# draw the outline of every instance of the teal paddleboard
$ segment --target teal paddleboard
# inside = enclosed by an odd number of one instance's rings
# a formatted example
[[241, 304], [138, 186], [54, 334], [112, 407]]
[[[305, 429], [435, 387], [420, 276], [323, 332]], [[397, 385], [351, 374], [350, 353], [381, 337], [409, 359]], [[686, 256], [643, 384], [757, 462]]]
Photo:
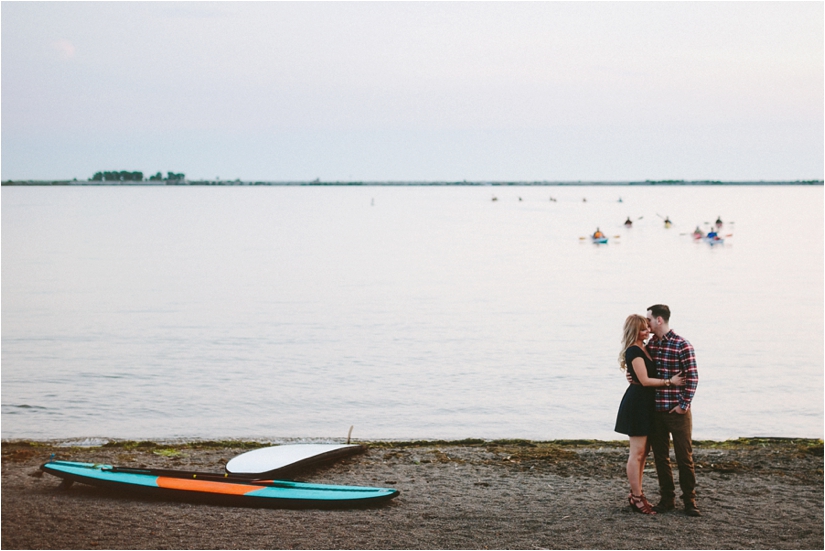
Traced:
[[153, 495], [160, 497], [189, 500], [202, 500], [227, 504], [266, 507], [346, 507], [361, 506], [389, 500], [400, 494], [397, 490], [385, 488], [329, 485], [287, 481], [242, 478], [230, 475], [171, 470], [139, 469], [107, 465], [64, 461], [51, 461], [40, 466], [43, 471], [63, 479], [66, 487], [75, 482]]

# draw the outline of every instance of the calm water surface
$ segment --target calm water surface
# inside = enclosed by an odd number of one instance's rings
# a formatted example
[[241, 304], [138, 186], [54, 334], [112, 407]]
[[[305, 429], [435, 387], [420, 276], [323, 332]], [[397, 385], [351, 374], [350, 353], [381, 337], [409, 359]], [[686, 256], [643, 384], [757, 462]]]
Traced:
[[[696, 347], [700, 381], [694, 404], [694, 436], [700, 440], [760, 435], [823, 437], [823, 188], [806, 186], [618, 187], [2, 187], [2, 438], [253, 438], [344, 437], [351, 424], [356, 438], [625, 438], [611, 431], [626, 382], [617, 365], [623, 319], [658, 301], [672, 306], [671, 326]], [[727, 223], [721, 233], [733, 235], [720, 247], [694, 242], [686, 233], [720, 215]], [[602, 247], [580, 239], [598, 226], [612, 238]], [[665, 230], [660, 216], [670, 216], [675, 227]], [[631, 230], [621, 226], [628, 215], [637, 221]]]

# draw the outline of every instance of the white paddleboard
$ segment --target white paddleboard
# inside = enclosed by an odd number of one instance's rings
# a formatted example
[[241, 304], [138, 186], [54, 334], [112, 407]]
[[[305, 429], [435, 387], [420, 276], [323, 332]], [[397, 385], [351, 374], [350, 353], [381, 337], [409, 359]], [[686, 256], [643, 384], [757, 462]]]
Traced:
[[318, 463], [334, 460], [365, 451], [364, 446], [353, 444], [287, 444], [258, 449], [244, 453], [230, 460], [225, 467], [227, 473], [240, 476], [246, 476], [262, 478], [277, 477], [312, 466]]

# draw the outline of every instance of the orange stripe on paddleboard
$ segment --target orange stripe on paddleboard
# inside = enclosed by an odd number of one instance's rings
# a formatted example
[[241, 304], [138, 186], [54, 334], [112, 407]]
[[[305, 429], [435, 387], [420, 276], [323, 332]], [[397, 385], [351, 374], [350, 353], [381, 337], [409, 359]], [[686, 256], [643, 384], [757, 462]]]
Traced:
[[265, 486], [258, 486], [228, 483], [203, 480], [175, 478], [158, 476], [157, 479], [157, 485], [161, 488], [212, 493], [232, 495], [243, 495], [252, 491], [263, 489]]

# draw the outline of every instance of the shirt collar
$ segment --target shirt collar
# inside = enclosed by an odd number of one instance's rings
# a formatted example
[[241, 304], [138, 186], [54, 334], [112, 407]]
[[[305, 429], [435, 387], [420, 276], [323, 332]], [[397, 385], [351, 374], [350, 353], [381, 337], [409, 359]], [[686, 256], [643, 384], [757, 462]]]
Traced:
[[666, 342], [672, 340], [675, 336], [674, 330], [670, 329], [665, 335], [660, 338], [654, 334], [649, 342], [657, 343], [661, 343]]

